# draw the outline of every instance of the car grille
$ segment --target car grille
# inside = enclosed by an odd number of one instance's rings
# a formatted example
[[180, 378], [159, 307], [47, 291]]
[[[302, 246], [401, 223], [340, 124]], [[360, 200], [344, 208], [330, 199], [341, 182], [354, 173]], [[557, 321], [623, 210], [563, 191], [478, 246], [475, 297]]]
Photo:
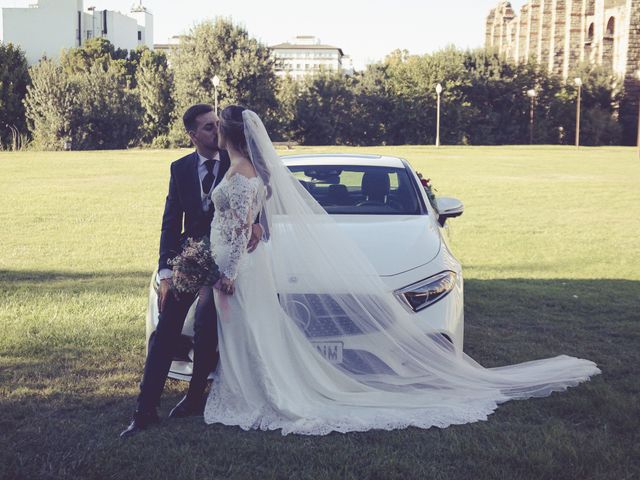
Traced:
[[281, 298], [282, 307], [289, 313], [304, 332], [308, 338], [327, 337], [332, 337], [348, 335], [356, 335], [364, 333], [362, 329], [356, 325], [333, 297], [328, 295], [308, 294], [289, 294]]

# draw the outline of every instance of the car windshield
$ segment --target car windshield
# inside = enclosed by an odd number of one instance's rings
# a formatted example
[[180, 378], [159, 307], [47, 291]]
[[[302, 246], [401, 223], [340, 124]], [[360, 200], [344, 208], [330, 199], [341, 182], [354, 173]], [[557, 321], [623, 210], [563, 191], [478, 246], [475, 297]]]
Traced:
[[420, 207], [415, 188], [407, 172], [404, 168], [370, 166], [362, 166], [302, 165], [300, 166], [288, 166], [292, 173], [323, 207], [329, 214], [364, 214], [387, 215], [416, 215], [422, 213]]

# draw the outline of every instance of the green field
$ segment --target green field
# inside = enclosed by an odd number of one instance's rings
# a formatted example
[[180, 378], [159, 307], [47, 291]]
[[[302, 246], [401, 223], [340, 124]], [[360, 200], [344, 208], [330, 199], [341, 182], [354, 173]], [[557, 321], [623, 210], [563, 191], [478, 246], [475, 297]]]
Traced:
[[[459, 197], [465, 204], [465, 215], [450, 222], [452, 247], [465, 267], [466, 351], [486, 367], [567, 353], [595, 360], [604, 372], [591, 382], [547, 398], [504, 404], [485, 422], [440, 429], [376, 432], [309, 438], [204, 425], [199, 419], [168, 421], [126, 442], [117, 438], [131, 414], [144, 361], [144, 320], [148, 282], [156, 261], [160, 222], [168, 181], [168, 167], [183, 151], [134, 150], [114, 152], [0, 153], [0, 478], [132, 478], [487, 479], [640, 479], [640, 160], [634, 148], [450, 147], [308, 148], [282, 153], [337, 152], [376, 152], [404, 157], [433, 181], [439, 195]], [[162, 417], [177, 402], [186, 385], [171, 380], [163, 398]]]

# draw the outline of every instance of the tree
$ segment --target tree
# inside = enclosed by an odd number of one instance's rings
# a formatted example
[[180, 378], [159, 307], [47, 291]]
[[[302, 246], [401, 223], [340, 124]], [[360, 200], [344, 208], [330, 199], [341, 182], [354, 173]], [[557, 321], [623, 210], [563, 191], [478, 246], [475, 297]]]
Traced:
[[389, 140], [389, 130], [394, 123], [394, 98], [391, 92], [387, 65], [381, 64], [369, 65], [365, 71], [355, 76], [352, 82], [352, 88], [354, 99], [350, 114], [351, 118], [351, 129], [352, 137], [349, 143], [357, 145], [375, 145], [386, 144]]
[[441, 136], [443, 143], [455, 144], [460, 142], [463, 132], [460, 128], [460, 110], [463, 106], [463, 88], [469, 81], [464, 69], [463, 52], [450, 47], [439, 52], [423, 56], [409, 55], [405, 52], [397, 52], [385, 60], [389, 82], [389, 92], [393, 98], [394, 108], [387, 127], [389, 142], [393, 144], [415, 144], [434, 143], [436, 126], [436, 97], [435, 88], [438, 83], [443, 85], [441, 118], [442, 124]]
[[117, 62], [110, 62], [106, 69], [97, 64], [92, 66], [88, 72], [78, 74], [72, 77], [78, 91], [77, 98], [77, 108], [71, 122], [73, 126], [71, 148], [79, 150], [94, 149], [117, 149], [126, 148], [135, 144], [138, 138], [142, 114], [138, 96], [127, 85], [127, 75], [123, 66]]
[[86, 57], [80, 52], [69, 51], [64, 54], [59, 64], [45, 59], [31, 69], [32, 82], [25, 99], [27, 116], [36, 147], [49, 150], [73, 149], [77, 150], [126, 148], [137, 140], [142, 113], [138, 97], [129, 86], [129, 77], [122, 59], [113, 60], [109, 55], [98, 55], [95, 62], [85, 61]]
[[470, 81], [462, 90], [467, 106], [464, 117], [464, 144], [484, 144], [529, 143], [529, 113], [530, 103], [525, 91], [535, 87], [536, 79], [523, 70], [502, 60], [496, 53], [483, 50], [477, 50], [466, 53], [464, 62]]
[[347, 78], [340, 74], [320, 71], [322, 72], [304, 79], [300, 87], [300, 92], [296, 101], [294, 128], [297, 138], [301, 143], [315, 145], [348, 144], [352, 142], [350, 107], [353, 101], [353, 95]]
[[277, 109], [278, 114], [275, 117], [272, 123], [273, 133], [270, 132], [272, 138], [276, 140], [283, 140], [288, 141], [297, 140], [295, 123], [296, 115], [296, 107], [301, 88], [301, 84], [289, 75], [278, 79], [277, 86], [276, 97], [278, 106]]
[[23, 100], [26, 94], [29, 81], [28, 67], [24, 53], [18, 48], [11, 44], [5, 45], [0, 43], [0, 149], [7, 147], [13, 149], [20, 148], [21, 140], [26, 138], [26, 121]]
[[189, 106], [195, 103], [214, 103], [214, 91], [212, 80], [216, 74], [219, 78], [218, 96], [220, 104], [225, 105], [236, 103], [243, 104], [260, 114], [268, 128], [273, 124], [273, 120], [276, 115], [276, 79], [268, 48], [249, 36], [246, 30], [223, 19], [212, 21], [204, 21], [193, 28], [180, 42], [170, 59], [174, 71], [177, 117], [172, 130], [172, 138], [179, 144], [184, 145], [187, 139], [178, 116]]
[[116, 48], [109, 40], [98, 37], [86, 41], [81, 47], [73, 48], [64, 51], [61, 59], [61, 63], [65, 70], [73, 74], [77, 73], [88, 72], [93, 66], [97, 64], [101, 65], [104, 70], [108, 69], [109, 65], [114, 62], [122, 67], [125, 75], [126, 83], [129, 87], [134, 88], [137, 68], [142, 51], [138, 50], [129, 51], [125, 49]]
[[586, 145], [620, 145], [622, 134], [622, 127], [612, 116], [609, 110], [599, 106], [595, 106], [586, 110], [582, 118], [581, 127], [581, 144]]
[[575, 144], [575, 133], [577, 88], [574, 79], [578, 77], [582, 80], [581, 105], [581, 132], [580, 145], [613, 145], [620, 144], [622, 140], [622, 125], [616, 120], [622, 99], [622, 91], [620, 82], [610, 69], [595, 65], [583, 64], [571, 71], [562, 92], [562, 97], [565, 107], [564, 122], [567, 127], [567, 144]]
[[166, 56], [162, 53], [145, 49], [140, 52], [139, 63], [136, 74], [136, 90], [142, 110], [141, 129], [141, 140], [145, 143], [150, 143], [155, 139], [167, 134], [173, 120], [174, 104], [174, 94], [173, 75], [168, 65]]
[[30, 69], [31, 77], [31, 84], [28, 89], [25, 99], [26, 116], [33, 139], [34, 144], [37, 148], [45, 150], [62, 150], [70, 148], [72, 139], [72, 121], [76, 114], [78, 86], [64, 70], [60, 65], [51, 60], [44, 59]]

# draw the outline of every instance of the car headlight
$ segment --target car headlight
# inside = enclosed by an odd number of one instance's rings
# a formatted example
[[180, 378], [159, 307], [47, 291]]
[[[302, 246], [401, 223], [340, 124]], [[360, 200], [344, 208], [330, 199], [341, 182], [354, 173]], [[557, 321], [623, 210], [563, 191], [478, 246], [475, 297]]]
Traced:
[[457, 274], [452, 271], [445, 271], [438, 274], [394, 292], [396, 296], [403, 305], [414, 312], [417, 312], [435, 303], [445, 297], [456, 285]]

